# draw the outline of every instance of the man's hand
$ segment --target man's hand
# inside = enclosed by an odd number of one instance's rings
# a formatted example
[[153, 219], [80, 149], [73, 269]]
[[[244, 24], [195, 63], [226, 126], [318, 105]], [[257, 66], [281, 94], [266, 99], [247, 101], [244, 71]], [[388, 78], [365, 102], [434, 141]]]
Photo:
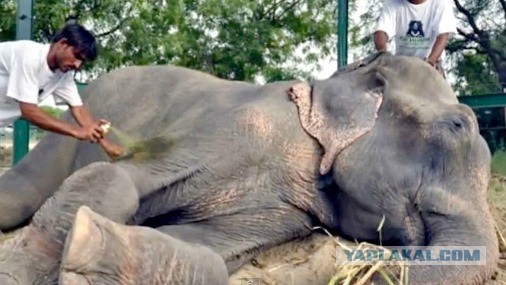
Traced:
[[374, 42], [376, 50], [379, 52], [386, 52], [387, 50], [387, 46], [388, 36], [385, 32], [381, 31], [376, 31], [373, 35]]
[[[105, 135], [102, 128], [99, 127], [102, 125], [108, 123], [106, 120], [99, 120], [98, 122], [94, 122], [93, 116], [91, 114], [84, 106], [71, 106], [70, 109], [73, 116], [77, 123], [82, 126], [90, 126], [87, 128], [91, 128], [90, 132], [86, 135], [90, 135], [98, 140], [98, 141], [107, 154], [112, 160], [122, 155], [125, 151], [123, 148], [108, 141], [104, 136]], [[99, 131], [101, 135], [99, 138], [96, 137], [96, 133], [93, 131]]]
[[114, 144], [106, 140], [100, 140], [100, 143], [103, 148], [107, 154], [111, 159], [115, 159], [119, 157], [124, 154], [125, 150], [120, 146]]
[[95, 143], [102, 139], [104, 136], [104, 132], [102, 128], [101, 129], [101, 125], [107, 123], [105, 120], [100, 120], [91, 125], [86, 126], [82, 126], [73, 133], [73, 136], [78, 139], [83, 140], [87, 140], [93, 143]]
[[437, 70], [438, 72], [443, 73], [442, 67], [441, 66], [438, 60], [434, 60], [429, 58], [426, 58], [425, 61], [426, 62]]
[[430, 58], [426, 58], [425, 61], [426, 62], [433, 67], [436, 68], [437, 64], [437, 60], [432, 59]]
[[31, 123], [39, 127], [44, 130], [70, 136], [84, 140], [89, 140], [93, 142], [96, 142], [103, 137], [103, 132], [100, 126], [104, 121], [100, 121], [90, 124], [88, 127], [84, 126], [79, 126], [67, 123], [44, 112], [35, 104], [21, 102], [19, 103], [22, 116]]
[[444, 33], [439, 35], [438, 35], [436, 39], [432, 49], [429, 55], [426, 59], [425, 61], [437, 69], [438, 67], [438, 62], [440, 57], [444, 50], [445, 49], [448, 38], [448, 33]]
[[[69, 106], [70, 111], [74, 119], [83, 131], [80, 135], [80, 139], [89, 140], [94, 143], [98, 142], [103, 139], [105, 135], [104, 131], [100, 126], [109, 122], [107, 120], [101, 119], [97, 121], [95, 120], [87, 108], [83, 106]], [[101, 135], [97, 137], [97, 131]]]

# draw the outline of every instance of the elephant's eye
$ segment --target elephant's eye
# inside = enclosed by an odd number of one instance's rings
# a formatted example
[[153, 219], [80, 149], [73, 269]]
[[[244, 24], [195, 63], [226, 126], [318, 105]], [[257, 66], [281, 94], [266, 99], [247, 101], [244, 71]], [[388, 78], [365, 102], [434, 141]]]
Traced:
[[448, 215], [448, 214], [435, 210], [429, 210], [425, 212], [430, 215], [439, 216], [443, 217]]
[[466, 122], [465, 121], [462, 117], [457, 116], [450, 118], [437, 122], [440, 127], [445, 128], [451, 132], [454, 133], [458, 133], [464, 131], [465, 131], [466, 126]]
[[451, 149], [455, 150], [461, 147], [469, 147], [471, 142], [475, 140], [478, 136], [477, 127], [471, 116], [465, 112], [454, 112], [451, 114], [447, 114], [439, 117], [433, 124], [429, 124], [426, 133], [428, 140], [435, 143], [445, 149]]

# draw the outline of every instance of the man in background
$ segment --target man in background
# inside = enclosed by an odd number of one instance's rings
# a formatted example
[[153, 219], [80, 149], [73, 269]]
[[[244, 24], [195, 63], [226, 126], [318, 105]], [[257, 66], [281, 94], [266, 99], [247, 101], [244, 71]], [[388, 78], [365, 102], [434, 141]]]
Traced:
[[423, 59], [429, 64], [434, 67], [445, 76], [440, 64], [445, 55], [445, 50], [449, 37], [456, 33], [456, 19], [453, 10], [452, 1], [448, 0], [386, 0], [375, 27], [374, 32], [374, 42], [376, 50], [380, 52], [387, 51], [387, 43], [390, 38], [394, 38], [395, 44], [395, 54], [417, 57]]

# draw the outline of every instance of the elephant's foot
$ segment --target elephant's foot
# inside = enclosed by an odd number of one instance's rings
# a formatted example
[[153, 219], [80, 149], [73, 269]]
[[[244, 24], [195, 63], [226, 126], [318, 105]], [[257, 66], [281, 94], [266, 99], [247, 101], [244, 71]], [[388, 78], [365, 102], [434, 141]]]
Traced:
[[[216, 264], [224, 261], [216, 254], [216, 260], [204, 257], [204, 261], [201, 261], [202, 254], [208, 253], [209, 249], [198, 246], [198, 250], [193, 251], [189, 245], [151, 228], [122, 225], [107, 219], [84, 206], [79, 209], [72, 228], [67, 238], [63, 254], [60, 275], [60, 285], [120, 284], [124, 285], [137, 284], [225, 284], [228, 276], [224, 265], [222, 271], [215, 270]], [[218, 272], [218, 277], [206, 274], [209, 269], [199, 263], [209, 265], [214, 272]], [[222, 281], [213, 283], [213, 279]]]
[[60, 245], [49, 241], [45, 236], [38, 231], [33, 226], [29, 225], [14, 234], [2, 242], [0, 246], [0, 284], [6, 285], [53, 284], [57, 279], [61, 249]]
[[[86, 285], [98, 283], [100, 279], [108, 280], [112, 284], [116, 277], [121, 279], [115, 281], [120, 284], [135, 284], [134, 276], [136, 268], [133, 263], [135, 262], [134, 249], [127, 232], [117, 225], [100, 216], [87, 207], [81, 207], [77, 213], [72, 227], [67, 237], [64, 250], [62, 257], [62, 262], [59, 282], [63, 285], [69, 284], [80, 285]], [[127, 247], [125, 251], [120, 250], [123, 247]]]

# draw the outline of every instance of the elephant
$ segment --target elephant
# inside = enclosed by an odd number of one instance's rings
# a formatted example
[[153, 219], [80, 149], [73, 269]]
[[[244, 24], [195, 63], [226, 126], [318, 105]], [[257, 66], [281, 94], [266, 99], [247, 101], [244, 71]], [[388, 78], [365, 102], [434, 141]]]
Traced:
[[[297, 79], [260, 84], [222, 79], [205, 72], [168, 64], [122, 67], [107, 73], [90, 83], [82, 93], [85, 104], [96, 117], [107, 118], [113, 126], [107, 138], [126, 147], [125, 155], [112, 160], [95, 144], [49, 133], [18, 163], [0, 177], [0, 229], [13, 235], [0, 245], [0, 283], [8, 285], [43, 284], [227, 284], [228, 277], [260, 253], [282, 244], [311, 235], [316, 227], [322, 227], [347, 239], [391, 246], [420, 246], [429, 249], [439, 246], [483, 246], [486, 250], [486, 265], [452, 266], [419, 264], [409, 269], [410, 284], [480, 284], [491, 277], [496, 269], [499, 253], [493, 222], [486, 200], [491, 158], [490, 150], [480, 134], [476, 117], [469, 107], [459, 103], [450, 85], [436, 70], [419, 59], [382, 52], [362, 58], [326, 79], [307, 81]], [[65, 112], [64, 120], [70, 121], [72, 116]], [[376, 229], [382, 223], [381, 236]]]

